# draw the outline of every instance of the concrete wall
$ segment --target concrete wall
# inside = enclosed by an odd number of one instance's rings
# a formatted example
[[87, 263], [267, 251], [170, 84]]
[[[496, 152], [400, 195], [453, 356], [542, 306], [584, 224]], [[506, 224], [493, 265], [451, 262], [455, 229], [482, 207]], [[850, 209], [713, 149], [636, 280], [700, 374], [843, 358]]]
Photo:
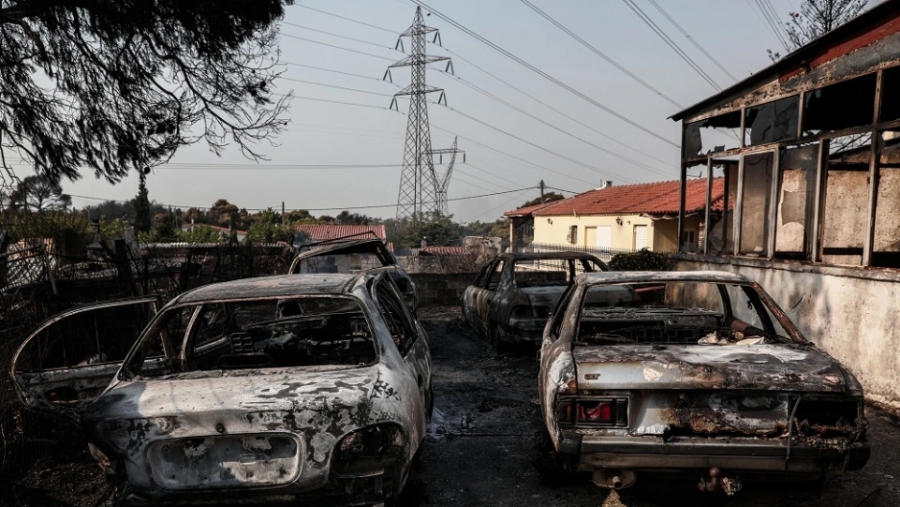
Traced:
[[[534, 218], [534, 242], [540, 244], [570, 244], [567, 240], [570, 226], [577, 226], [578, 230], [575, 245], [582, 247], [596, 247], [596, 244], [588, 244], [586, 228], [608, 226], [611, 230], [611, 249], [618, 250], [630, 250], [634, 248], [634, 226], [643, 225], [648, 227], [648, 246], [650, 250], [659, 251], [674, 251], [676, 242], [677, 220], [661, 220], [655, 221], [649, 218], [638, 215], [581, 215], [579, 216], [538, 216]], [[623, 221], [620, 226], [616, 221], [617, 217]]]
[[440, 273], [411, 273], [410, 277], [416, 285], [420, 306], [424, 307], [433, 306], [460, 306], [463, 293], [467, 287], [473, 283], [478, 273], [452, 273], [448, 274]]
[[809, 340], [847, 366], [863, 384], [869, 401], [900, 415], [900, 328], [896, 324], [897, 310], [900, 306], [900, 270], [865, 270], [857, 268], [814, 265], [796, 262], [770, 262], [758, 259], [719, 257], [678, 254], [672, 256], [673, 270], [707, 270], [739, 273], [759, 282], [772, 296]]

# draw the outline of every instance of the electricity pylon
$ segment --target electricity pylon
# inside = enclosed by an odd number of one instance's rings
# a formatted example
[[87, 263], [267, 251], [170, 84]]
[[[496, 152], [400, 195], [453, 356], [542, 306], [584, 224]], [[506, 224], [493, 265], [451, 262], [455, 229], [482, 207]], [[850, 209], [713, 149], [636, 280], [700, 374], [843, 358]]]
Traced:
[[443, 154], [450, 154], [451, 158], [447, 170], [443, 176], [436, 176], [437, 188], [437, 210], [444, 216], [449, 216], [448, 190], [457, 153], [463, 154], [463, 163], [465, 163], [465, 152], [461, 150], [457, 149], [457, 138], [455, 137], [451, 148], [447, 149], [431, 150], [432, 155], [436, 154], [442, 157]]
[[399, 38], [396, 46], [402, 48], [402, 37], [410, 37], [410, 55], [388, 67], [385, 78], [390, 77], [390, 68], [411, 67], [411, 80], [410, 85], [395, 94], [390, 107], [397, 108], [397, 97], [409, 95], [410, 101], [409, 112], [396, 215], [397, 219], [409, 218], [416, 220], [421, 216], [440, 210], [438, 199], [438, 184], [433, 162], [426, 95], [430, 93], [440, 92], [438, 103], [446, 103], [446, 98], [442, 89], [426, 84], [426, 69], [428, 64], [440, 61], [447, 61], [447, 71], [452, 71], [452, 64], [448, 57], [426, 55], [426, 34], [435, 33], [434, 42], [440, 41], [437, 29], [424, 26], [421, 7], [417, 7], [413, 24]]

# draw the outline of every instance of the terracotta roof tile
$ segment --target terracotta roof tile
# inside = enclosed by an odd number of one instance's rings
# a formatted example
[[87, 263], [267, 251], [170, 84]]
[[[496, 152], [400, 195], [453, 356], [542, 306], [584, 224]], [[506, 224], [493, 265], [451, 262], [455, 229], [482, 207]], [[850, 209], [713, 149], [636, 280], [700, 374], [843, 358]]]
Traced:
[[[616, 186], [593, 190], [564, 199], [543, 205], [533, 211], [525, 208], [506, 212], [505, 216], [555, 216], [577, 214], [586, 215], [636, 214], [665, 215], [678, 214], [680, 181], [675, 180], [640, 184]], [[705, 209], [706, 187], [706, 179], [692, 179], [687, 181], [686, 202], [686, 212], [696, 212]], [[724, 185], [724, 178], [714, 178], [712, 191], [713, 209], [721, 210]]]
[[383, 241], [386, 239], [386, 231], [384, 225], [296, 225], [296, 230], [308, 234], [313, 242], [318, 241], [329, 240], [348, 236], [357, 235], [352, 238], [348, 238], [348, 240], [359, 239], [366, 239], [365, 233], [370, 231]]

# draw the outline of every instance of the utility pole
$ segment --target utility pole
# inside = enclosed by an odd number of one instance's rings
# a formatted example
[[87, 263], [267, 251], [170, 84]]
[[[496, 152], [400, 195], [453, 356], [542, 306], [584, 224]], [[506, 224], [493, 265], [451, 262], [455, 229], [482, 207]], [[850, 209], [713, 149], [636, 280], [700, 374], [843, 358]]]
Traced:
[[543, 204], [545, 199], [544, 195], [545, 191], [545, 184], [543, 180], [540, 180], [540, 200], [541, 204]]
[[282, 201], [281, 206], [281, 225], [285, 227], [286, 222], [285, 215], [285, 205], [284, 201]]
[[433, 162], [427, 104], [427, 93], [441, 92], [437, 103], [443, 102], [446, 106], [446, 98], [442, 89], [426, 84], [426, 69], [428, 64], [440, 61], [447, 61], [447, 71], [451, 71], [452, 65], [448, 57], [432, 56], [426, 54], [426, 34], [435, 33], [434, 42], [440, 41], [438, 30], [424, 25], [421, 7], [417, 7], [413, 24], [399, 38], [396, 46], [402, 48], [402, 37], [410, 37], [411, 47], [409, 56], [389, 66], [384, 79], [390, 78], [390, 69], [409, 66], [411, 70], [411, 84], [394, 95], [391, 104], [392, 109], [397, 107], [397, 97], [409, 96], [410, 102], [396, 218], [400, 219], [409, 218], [415, 222], [422, 216], [440, 210], [438, 202], [438, 184]]

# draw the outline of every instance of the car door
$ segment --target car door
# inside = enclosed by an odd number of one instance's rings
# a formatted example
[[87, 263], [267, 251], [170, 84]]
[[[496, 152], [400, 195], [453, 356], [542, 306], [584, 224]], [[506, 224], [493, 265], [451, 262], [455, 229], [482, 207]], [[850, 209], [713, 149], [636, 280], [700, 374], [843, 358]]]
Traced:
[[20, 401], [28, 408], [62, 416], [76, 422], [80, 420], [80, 412], [110, 385], [123, 360], [140, 334], [159, 309], [158, 299], [154, 296], [92, 305], [71, 309], [51, 317], [38, 326], [23, 342], [13, 356], [10, 372]]
[[430, 406], [431, 386], [431, 359], [429, 347], [422, 328], [413, 317], [407, 306], [402, 300], [395, 285], [385, 272], [375, 278], [371, 293], [392, 335], [394, 341], [406, 367], [415, 380], [421, 397], [422, 407], [426, 409]]
[[470, 297], [472, 302], [471, 306], [473, 315], [471, 324], [483, 337], [488, 337], [492, 323], [490, 319], [492, 309], [495, 305], [496, 294], [499, 287], [505, 264], [502, 259], [497, 259], [490, 264], [480, 281], [480, 285], [471, 287], [472, 291]]

